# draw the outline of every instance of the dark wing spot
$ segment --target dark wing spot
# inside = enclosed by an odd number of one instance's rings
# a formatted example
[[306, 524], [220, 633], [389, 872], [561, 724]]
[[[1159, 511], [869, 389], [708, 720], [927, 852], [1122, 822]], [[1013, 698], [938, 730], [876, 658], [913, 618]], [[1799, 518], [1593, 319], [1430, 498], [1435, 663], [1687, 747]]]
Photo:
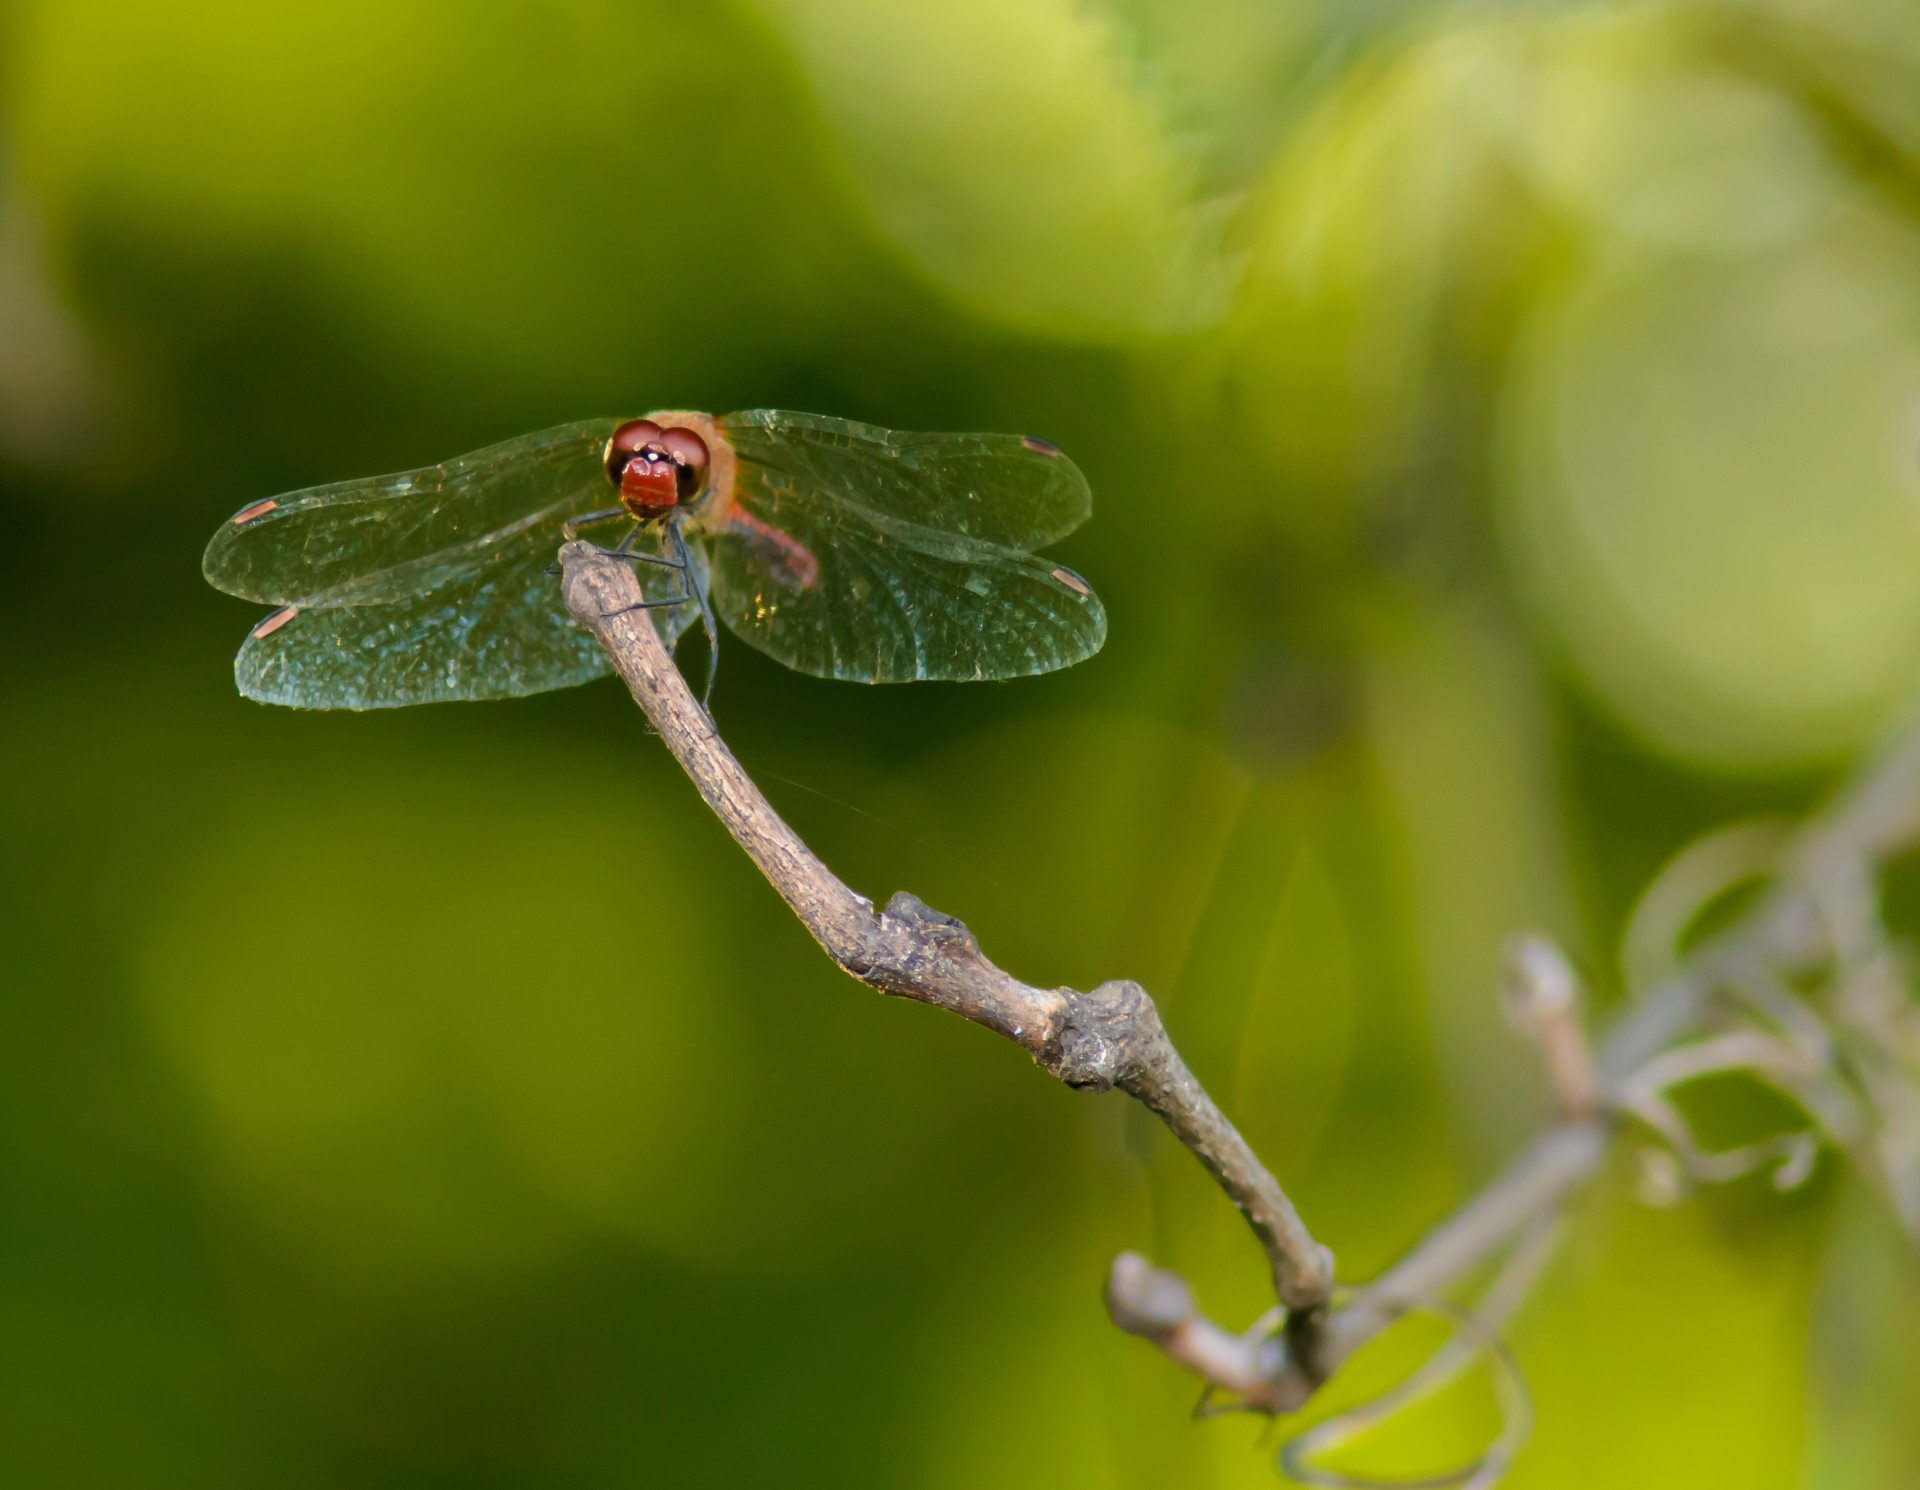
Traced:
[[1060, 457], [1064, 452], [1057, 446], [1046, 440], [1031, 435], [1022, 437], [1022, 443], [1028, 449], [1043, 456]]
[[273, 612], [257, 623], [250, 633], [252, 638], [261, 639], [269, 635], [291, 621], [298, 613], [298, 606], [289, 605]]
[[1091, 585], [1077, 572], [1064, 566], [1056, 566], [1052, 571], [1052, 577], [1064, 587], [1081, 596], [1090, 596], [1094, 593]]
[[266, 499], [252, 503], [236, 512], [231, 519], [232, 524], [241, 525], [263, 516], [278, 508], [278, 502], [273, 499]]

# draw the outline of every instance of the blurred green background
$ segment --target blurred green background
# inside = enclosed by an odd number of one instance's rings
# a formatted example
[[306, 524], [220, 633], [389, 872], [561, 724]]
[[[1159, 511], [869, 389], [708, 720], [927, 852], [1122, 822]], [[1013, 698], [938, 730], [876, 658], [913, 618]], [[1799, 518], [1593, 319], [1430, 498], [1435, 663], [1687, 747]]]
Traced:
[[[1259, 1255], [1193, 1163], [1120, 1097], [1076, 1097], [978, 1029], [867, 993], [832, 970], [746, 865], [612, 683], [516, 703], [337, 717], [266, 710], [235, 698], [228, 663], [254, 613], [201, 583], [199, 548], [228, 512], [265, 493], [424, 463], [559, 421], [663, 407], [799, 407], [910, 429], [1028, 430], [1060, 442], [1090, 475], [1097, 518], [1057, 552], [1099, 584], [1112, 618], [1105, 653], [1069, 674], [1018, 684], [873, 690], [801, 679], [730, 643], [716, 710], [738, 753], [833, 867], [876, 898], [904, 886], [973, 924], [990, 956], [1031, 981], [1144, 980], [1184, 1049], [1357, 1280], [1519, 1149], [1549, 1112], [1536, 1058], [1503, 1026], [1494, 995], [1502, 937], [1532, 927], [1560, 937], [1610, 999], [1623, 920], [1648, 877], [1693, 835], [1749, 811], [1800, 812], [1920, 689], [1920, 17], [1908, 0], [1444, 7], [1396, 0], [734, 0], [723, 4], [13, 0], [0, 23], [0, 874], [0, 1482], [24, 1486], [1271, 1485], [1271, 1439], [1246, 1419], [1191, 1423], [1192, 1384], [1106, 1322], [1097, 1295], [1111, 1254], [1135, 1246], [1192, 1277], [1216, 1316], [1241, 1323], [1267, 1306]], [[1640, 1207], [1622, 1165], [1592, 1196], [1514, 1336], [1540, 1418], [1514, 1486], [1885, 1486], [1920, 1483], [1920, 1301], [1893, 1230], [1832, 1164], [1793, 1197], [1746, 1185], [1669, 1212]], [[1469, 1404], [1410, 1425], [1406, 1463], [1447, 1463], [1484, 1428]], [[590, 853], [572, 826], [604, 808]]]

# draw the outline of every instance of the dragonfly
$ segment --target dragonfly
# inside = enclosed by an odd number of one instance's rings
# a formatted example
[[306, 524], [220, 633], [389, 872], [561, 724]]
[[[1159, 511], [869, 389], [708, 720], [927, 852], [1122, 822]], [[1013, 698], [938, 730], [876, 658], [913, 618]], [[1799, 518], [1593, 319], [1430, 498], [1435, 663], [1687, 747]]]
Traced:
[[647, 612], [669, 648], [699, 620], [708, 636], [707, 695], [719, 657], [719, 626], [802, 674], [868, 683], [999, 679], [1048, 673], [1091, 657], [1105, 641], [1106, 614], [1091, 585], [1075, 571], [1034, 554], [1084, 523], [1092, 506], [1086, 479], [1059, 447], [1030, 435], [902, 433], [844, 419], [767, 409], [723, 415], [663, 409], [637, 419], [586, 421], [543, 430], [419, 470], [319, 486], [247, 504], [222, 525], [205, 551], [204, 574], [217, 589], [274, 608], [252, 627], [234, 662], [239, 692], [258, 701], [303, 708], [363, 709], [520, 696], [584, 683], [613, 671], [605, 652], [568, 612], [554, 576], [556, 548], [580, 531], [619, 522], [626, 530], [601, 554], [640, 566]]

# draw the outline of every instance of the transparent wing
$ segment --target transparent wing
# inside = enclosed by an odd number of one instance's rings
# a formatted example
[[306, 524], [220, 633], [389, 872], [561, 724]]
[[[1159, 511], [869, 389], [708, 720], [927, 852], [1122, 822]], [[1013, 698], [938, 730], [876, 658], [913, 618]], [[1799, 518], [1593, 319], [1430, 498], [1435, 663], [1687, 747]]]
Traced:
[[543, 512], [571, 505], [561, 518], [600, 502], [598, 457], [615, 422], [590, 421], [531, 434], [428, 468], [310, 488], [243, 508], [210, 542], [202, 565], [207, 579], [220, 590], [265, 604], [319, 604], [319, 596], [338, 587], [370, 581], [383, 572], [457, 553]]
[[727, 415], [718, 421], [739, 459], [796, 489], [832, 492], [863, 506], [872, 515], [957, 533], [1016, 550], [1034, 550], [1053, 543], [1085, 522], [1092, 512], [1089, 488], [1077, 466], [1054, 446], [1037, 438], [1008, 434], [907, 433], [825, 416], [753, 409]]
[[[243, 509], [211, 540], [203, 564], [208, 580], [229, 593], [281, 607], [255, 627], [235, 660], [236, 681], [249, 698], [298, 707], [363, 709], [448, 700], [517, 696], [583, 682], [610, 671], [603, 653], [566, 611], [552, 567], [566, 520], [602, 501], [601, 448], [615, 421], [603, 420], [540, 432], [422, 470], [316, 488]], [[670, 644], [687, 623], [692, 606], [652, 612]], [[650, 595], [678, 585], [679, 577], [648, 568]]]
[[[820, 676], [868, 682], [1005, 678], [1048, 672], [1081, 661], [1102, 646], [1107, 623], [1100, 602], [1080, 575], [982, 534], [1048, 534], [1085, 516], [1085, 487], [1075, 470], [1066, 486], [1032, 480], [1034, 461], [1063, 461], [1023, 447], [1018, 436], [927, 437], [847, 434], [872, 428], [794, 415], [730, 415], [726, 430], [738, 458], [732, 510], [716, 516], [708, 529], [713, 603], [722, 620], [743, 639], [794, 669]], [[802, 419], [819, 436], [790, 457], [784, 443], [738, 442], [734, 420]], [[899, 452], [912, 452], [918, 439], [963, 442], [974, 454], [912, 467]], [[961, 469], [970, 471], [966, 531], [939, 519]], [[998, 464], [1014, 473], [1010, 488], [1020, 500], [1004, 503], [990, 475]], [[877, 470], [885, 475], [877, 496], [867, 482]], [[1010, 459], [997, 463], [982, 453], [997, 449]], [[1025, 519], [1009, 515], [1024, 500]]]

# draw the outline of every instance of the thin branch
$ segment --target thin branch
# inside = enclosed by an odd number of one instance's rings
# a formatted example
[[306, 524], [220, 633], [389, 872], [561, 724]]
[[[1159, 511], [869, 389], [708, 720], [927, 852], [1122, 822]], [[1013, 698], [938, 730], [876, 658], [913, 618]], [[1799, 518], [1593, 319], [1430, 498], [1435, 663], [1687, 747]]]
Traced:
[[1805, 970], [1835, 953], [1834, 922], [1819, 888], [1876, 864], [1911, 843], [1920, 825], [1920, 724], [1914, 724], [1786, 847], [1782, 877], [1733, 925], [1702, 943], [1640, 1001], [1605, 1041], [1597, 1061], [1602, 1112], [1546, 1132], [1506, 1171], [1328, 1319], [1315, 1365], [1328, 1374], [1389, 1325], [1409, 1302], [1433, 1299], [1494, 1252], [1531, 1220], [1556, 1210], [1597, 1170], [1607, 1151], [1620, 1093], [1633, 1084], [1638, 1074], [1702, 1019], [1716, 993], [1748, 987], [1777, 973]]
[[[1075, 1089], [1098, 1092], [1115, 1086], [1145, 1104], [1190, 1149], [1245, 1216], [1268, 1255], [1277, 1296], [1289, 1309], [1306, 1318], [1323, 1308], [1332, 1286], [1332, 1254], [1311, 1236], [1284, 1192], [1184, 1063], [1164, 1030], [1154, 1003], [1137, 983], [1113, 980], [1089, 991], [1028, 986], [988, 961], [965, 925], [902, 891], [881, 910], [838, 880], [776, 813], [732, 755], [678, 672], [641, 603], [643, 591], [629, 566], [605, 560], [588, 544], [574, 542], [561, 549], [566, 601], [571, 612], [605, 649], [636, 702], [716, 815], [830, 957], [848, 973], [882, 992], [942, 1007], [1020, 1044], [1040, 1067]], [[1303, 1395], [1314, 1383], [1293, 1384]]]
[[1569, 971], [1526, 957], [1522, 1010], [1550, 1062], [1565, 1120], [1538, 1138], [1518, 1161], [1375, 1280], [1332, 1309], [1332, 1254], [1313, 1239], [1283, 1191], [1182, 1061], [1146, 992], [1135, 982], [1114, 980], [1089, 991], [1027, 986], [986, 959], [966, 926], [902, 892], [880, 910], [838, 880], [771, 808], [696, 704], [647, 615], [636, 576], [582, 543], [561, 550], [567, 605], [606, 651], [641, 709], [719, 818], [830, 957], [848, 973], [880, 991], [946, 1008], [1021, 1045], [1041, 1068], [1080, 1091], [1118, 1087], [1150, 1108], [1197, 1158], [1246, 1217], [1268, 1257], [1285, 1320], [1278, 1336], [1267, 1319], [1238, 1335], [1200, 1314], [1184, 1281], [1129, 1253], [1115, 1261], [1106, 1298], [1112, 1319], [1255, 1411], [1296, 1411], [1345, 1360], [1411, 1308], [1442, 1308], [1446, 1292], [1479, 1266], [1517, 1243], [1533, 1276], [1550, 1246], [1551, 1222], [1602, 1163], [1627, 1098], [1644, 1094], [1644, 1071], [1705, 1018], [1715, 999], [1835, 960], [1857, 929], [1845, 923], [1846, 902], [1878, 861], [1910, 843], [1920, 826], [1920, 727], [1913, 730], [1781, 852], [1777, 877], [1744, 916], [1691, 951], [1639, 1000], [1590, 1061]]
[[1554, 1213], [1598, 1168], [1607, 1148], [1609, 1122], [1598, 1118], [1552, 1128], [1533, 1143], [1526, 1153], [1457, 1213], [1426, 1234], [1413, 1249], [1376, 1280], [1357, 1291], [1351, 1301], [1329, 1319], [1320, 1360], [1330, 1372], [1416, 1304], [1442, 1297], [1446, 1288], [1487, 1259], [1539, 1217]]
[[1110, 1316], [1118, 1328], [1152, 1342], [1172, 1359], [1216, 1387], [1231, 1393], [1248, 1409], [1276, 1414], [1297, 1409], [1303, 1402], [1297, 1391], [1301, 1384], [1288, 1375], [1282, 1342], [1258, 1321], [1252, 1330], [1236, 1335], [1197, 1311], [1190, 1286], [1178, 1275], [1155, 1267], [1138, 1253], [1126, 1252], [1114, 1259], [1105, 1295]]
[[1511, 938], [1507, 944], [1505, 1001], [1509, 1022], [1539, 1045], [1564, 1119], [1578, 1120], [1591, 1116], [1598, 1098], [1597, 1081], [1586, 1033], [1584, 1006], [1577, 978], [1563, 954], [1550, 940], [1536, 934]]

